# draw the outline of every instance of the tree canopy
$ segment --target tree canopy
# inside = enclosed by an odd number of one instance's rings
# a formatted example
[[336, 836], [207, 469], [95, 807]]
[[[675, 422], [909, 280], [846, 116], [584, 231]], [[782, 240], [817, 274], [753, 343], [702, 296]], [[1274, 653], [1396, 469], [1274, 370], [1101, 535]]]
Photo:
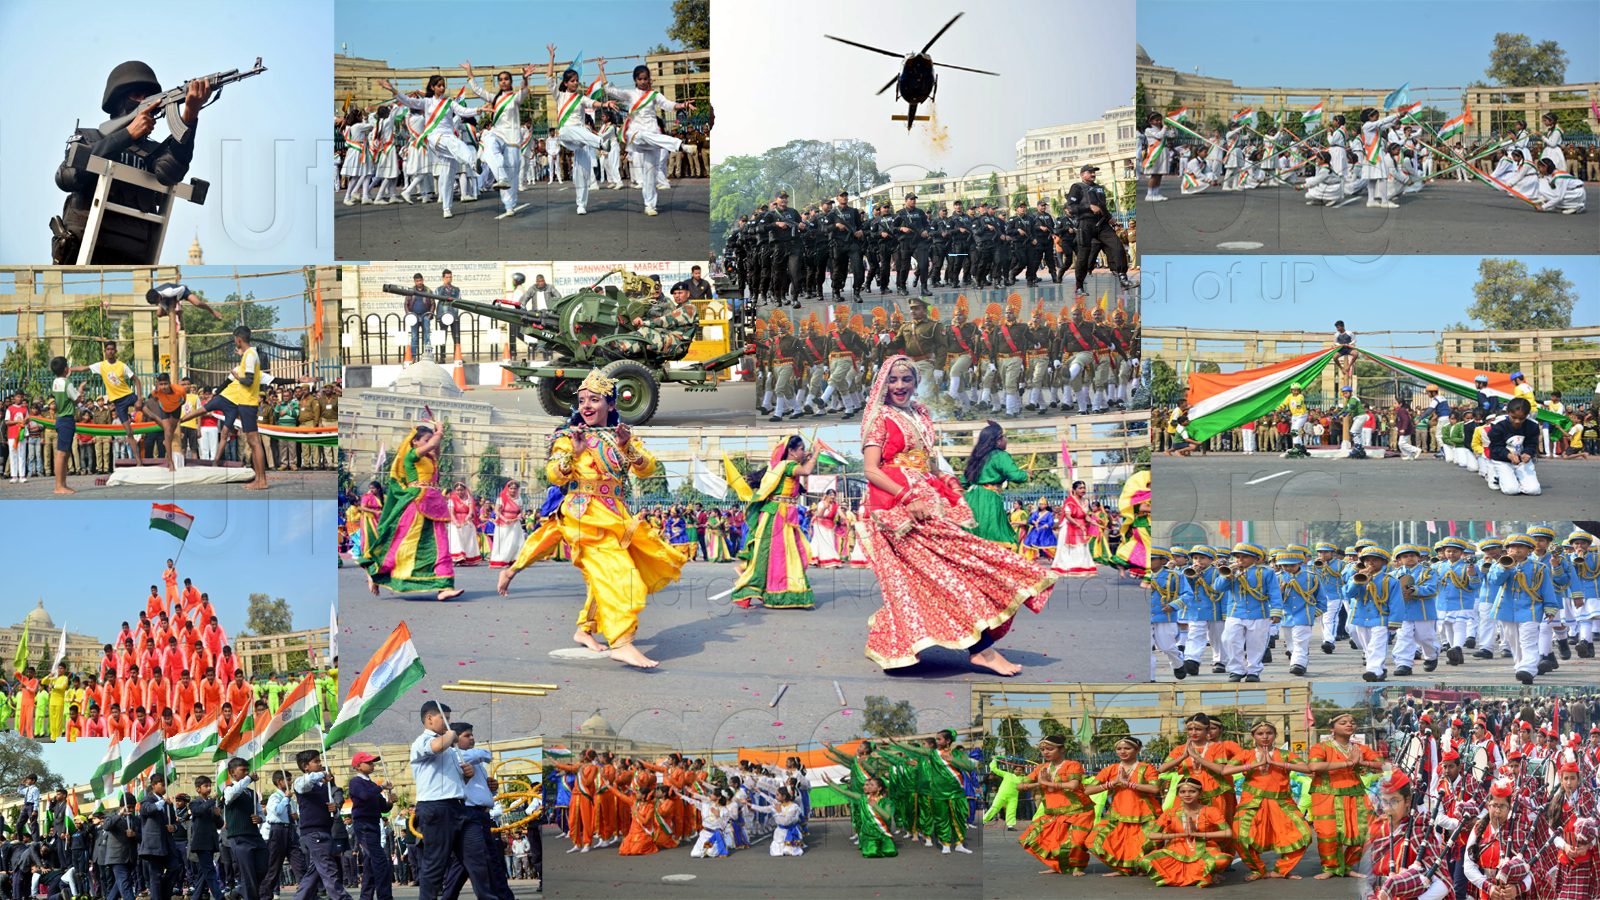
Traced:
[[916, 730], [917, 717], [915, 709], [909, 701], [903, 700], [895, 702], [882, 695], [868, 695], [865, 699], [863, 730], [870, 738], [881, 738], [914, 734]]
[[1486, 75], [1500, 86], [1513, 87], [1564, 84], [1567, 64], [1567, 53], [1553, 40], [1542, 41], [1535, 46], [1526, 34], [1501, 32], [1496, 34], [1494, 46], [1489, 55], [1489, 66], [1484, 70]]
[[795, 140], [757, 156], [734, 156], [713, 167], [711, 183], [711, 217], [710, 238], [713, 250], [720, 252], [725, 236], [742, 214], [752, 214], [758, 205], [768, 202], [780, 191], [788, 192], [790, 207], [801, 208], [834, 196], [841, 187], [855, 194], [890, 180], [890, 176], [877, 168], [877, 150], [871, 143], [855, 140], [834, 142]]

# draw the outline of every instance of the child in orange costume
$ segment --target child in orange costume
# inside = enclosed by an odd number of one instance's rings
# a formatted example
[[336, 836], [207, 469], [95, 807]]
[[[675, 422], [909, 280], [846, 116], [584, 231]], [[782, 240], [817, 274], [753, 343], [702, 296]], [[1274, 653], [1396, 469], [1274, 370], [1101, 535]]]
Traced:
[[567, 763], [555, 762], [552, 766], [561, 771], [575, 773], [570, 809], [569, 833], [575, 846], [566, 852], [589, 852], [594, 839], [597, 826], [595, 801], [599, 768], [595, 763], [596, 753], [592, 748], [584, 751], [581, 763]]
[[1149, 851], [1140, 861], [1140, 869], [1159, 886], [1208, 886], [1222, 880], [1233, 855], [1220, 846], [1232, 838], [1232, 832], [1214, 803], [1204, 801], [1205, 787], [1199, 779], [1185, 776], [1178, 784], [1177, 791], [1180, 805], [1160, 816], [1146, 836], [1151, 841], [1162, 845], [1160, 849]]
[[1086, 795], [1109, 791], [1105, 808], [1091, 836], [1090, 851], [1113, 869], [1105, 877], [1138, 873], [1141, 857], [1153, 847], [1145, 838], [1145, 832], [1159, 814], [1160, 784], [1156, 766], [1137, 761], [1142, 742], [1130, 736], [1119, 739], [1115, 746], [1118, 762], [1106, 767], [1096, 774], [1097, 784], [1084, 789]]

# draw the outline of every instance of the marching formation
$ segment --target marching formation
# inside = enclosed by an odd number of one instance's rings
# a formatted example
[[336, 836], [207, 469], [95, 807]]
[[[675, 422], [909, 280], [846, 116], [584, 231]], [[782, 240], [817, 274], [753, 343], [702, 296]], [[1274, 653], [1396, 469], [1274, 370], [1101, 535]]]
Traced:
[[1024, 322], [1021, 296], [1013, 293], [1004, 306], [993, 302], [974, 320], [964, 295], [957, 298], [951, 322], [940, 322], [940, 312], [921, 296], [909, 299], [909, 321], [896, 303], [891, 311], [874, 306], [868, 319], [842, 303], [834, 306], [826, 324], [816, 313], [795, 322], [780, 308], [754, 321], [758, 411], [771, 421], [838, 414], [847, 420], [864, 408], [864, 387], [872, 382], [888, 357], [905, 355], [921, 376], [917, 399], [954, 418], [967, 419], [987, 410], [1013, 420], [1027, 412], [1047, 416], [1134, 408], [1140, 377], [1140, 318], [1126, 314], [1122, 299], [1108, 312], [1109, 297], [1091, 307], [1082, 302], [1049, 313], [1041, 300]]
[[1560, 659], [1593, 658], [1596, 626], [1600, 619], [1600, 556], [1589, 533], [1575, 530], [1558, 546], [1553, 528], [1536, 526], [1505, 538], [1485, 538], [1475, 544], [1452, 535], [1427, 548], [1410, 543], [1387, 548], [1367, 539], [1343, 550], [1328, 542], [1267, 549], [1245, 542], [1225, 554], [1207, 545], [1150, 551], [1167, 565], [1149, 575], [1152, 645], [1178, 680], [1200, 673], [1209, 643], [1212, 672], [1234, 681], [1260, 682], [1264, 666], [1273, 660], [1272, 645], [1282, 637], [1291, 675], [1306, 676], [1314, 666], [1312, 627], [1321, 628], [1320, 652], [1332, 655], [1343, 641], [1362, 654], [1366, 682], [1413, 675], [1415, 667], [1434, 673], [1442, 659], [1449, 666], [1465, 665], [1469, 650], [1473, 659], [1510, 659], [1516, 679], [1524, 684], [1560, 667]]
[[1562, 149], [1563, 135], [1554, 114], [1544, 114], [1542, 134], [1531, 134], [1525, 121], [1516, 123], [1513, 132], [1484, 146], [1464, 147], [1460, 139], [1469, 120], [1466, 112], [1435, 129], [1417, 115], [1422, 101], [1380, 110], [1369, 106], [1351, 115], [1325, 113], [1322, 103], [1301, 114], [1299, 135], [1282, 118], [1262, 131], [1252, 126], [1261, 114], [1251, 108], [1234, 113], [1226, 130], [1203, 135], [1188, 126], [1186, 106], [1167, 113], [1149, 112], [1140, 135], [1141, 169], [1150, 179], [1143, 203], [1170, 200], [1161, 193], [1162, 176], [1177, 171], [1182, 196], [1211, 190], [1242, 191], [1265, 186], [1286, 186], [1305, 193], [1307, 206], [1344, 207], [1365, 198], [1366, 207], [1397, 209], [1399, 197], [1421, 193], [1427, 182], [1448, 175], [1474, 179], [1541, 212], [1584, 213], [1586, 201], [1583, 180], [1569, 173]]

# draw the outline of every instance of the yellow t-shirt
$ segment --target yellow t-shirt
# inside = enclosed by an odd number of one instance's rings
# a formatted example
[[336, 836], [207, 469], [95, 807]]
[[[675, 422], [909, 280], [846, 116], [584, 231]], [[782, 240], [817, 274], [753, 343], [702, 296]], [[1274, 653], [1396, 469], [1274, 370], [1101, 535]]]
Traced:
[[131, 384], [134, 374], [126, 362], [120, 361], [113, 363], [102, 360], [89, 365], [89, 370], [101, 378], [109, 399], [114, 400], [130, 395], [132, 391]]
[[[182, 407], [182, 414], [186, 415], [191, 412], [199, 410], [203, 404], [201, 399], [198, 393], [192, 391], [184, 397]], [[182, 423], [182, 428], [197, 430], [199, 427], [199, 420], [195, 419]]]
[[257, 352], [254, 347], [248, 347], [242, 355], [240, 362], [232, 371], [235, 380], [229, 383], [223, 391], [223, 397], [238, 405], [247, 406], [259, 406], [260, 395], [261, 374]]
[[1287, 407], [1293, 416], [1305, 415], [1306, 411], [1305, 398], [1303, 394], [1290, 393], [1284, 402], [1279, 408]]
[[1525, 381], [1514, 388], [1514, 396], [1523, 398], [1527, 400], [1532, 408], [1538, 408], [1538, 404], [1535, 398], [1534, 389]]

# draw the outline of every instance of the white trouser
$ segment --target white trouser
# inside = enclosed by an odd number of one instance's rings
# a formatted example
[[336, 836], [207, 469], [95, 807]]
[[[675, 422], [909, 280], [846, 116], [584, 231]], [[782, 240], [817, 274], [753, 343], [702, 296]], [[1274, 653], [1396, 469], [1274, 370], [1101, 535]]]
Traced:
[[559, 148], [551, 148], [547, 143], [549, 167], [548, 179], [550, 183], [554, 183], [563, 181], [561, 170], [561, 166]]
[[1516, 464], [1495, 460], [1491, 460], [1502, 494], [1508, 495], [1539, 495], [1542, 491], [1537, 478], [1533, 461]]
[[1312, 630], [1312, 625], [1281, 626], [1280, 633], [1286, 644], [1294, 665], [1309, 668], [1309, 647]]
[[1395, 642], [1394, 653], [1396, 666], [1411, 666], [1417, 651], [1421, 650], [1425, 660], [1437, 659], [1438, 647], [1436, 621], [1430, 620], [1419, 621], [1410, 620], [1402, 623]]
[[[691, 857], [696, 858], [702, 858], [707, 855], [708, 845], [715, 833], [713, 830], [703, 829], [699, 832], [695, 845], [691, 851]], [[725, 838], [725, 844], [731, 848], [732, 842]]]
[[622, 180], [620, 173], [620, 144], [612, 139], [603, 156], [604, 168], [606, 181], [613, 185], [622, 185]]
[[1302, 445], [1302, 431], [1308, 418], [1307, 414], [1292, 415], [1291, 424], [1291, 433], [1294, 445]]
[[1500, 622], [1504, 637], [1512, 652], [1515, 671], [1526, 672], [1537, 675], [1539, 634], [1539, 623], [1532, 621], [1526, 622]]
[[1422, 453], [1421, 448], [1412, 443], [1408, 436], [1401, 434], [1398, 438], [1398, 449], [1407, 457], [1414, 459], [1419, 458]]
[[668, 153], [677, 151], [681, 146], [681, 140], [658, 132], [641, 131], [630, 135], [629, 150], [639, 162], [639, 171], [634, 174], [634, 179], [641, 184], [644, 205], [647, 210], [655, 210], [657, 203], [659, 170]]
[[433, 139], [431, 146], [437, 157], [436, 162], [443, 165], [444, 171], [438, 182], [440, 186], [439, 195], [444, 212], [451, 212], [455, 177], [458, 170], [471, 170], [475, 163], [475, 151], [454, 135], [444, 134]]
[[1361, 626], [1352, 624], [1347, 627], [1363, 650], [1366, 671], [1381, 675], [1384, 671], [1384, 662], [1388, 647], [1388, 629], [1383, 626]]
[[[1182, 668], [1184, 664], [1184, 657], [1176, 650], [1178, 627], [1176, 623], [1169, 622], [1151, 623], [1152, 642], [1155, 649], [1166, 656], [1170, 669], [1177, 669]], [[1152, 653], [1151, 662], [1151, 681], [1155, 680], [1156, 672], [1156, 658]]]
[[1494, 618], [1492, 605], [1479, 602], [1476, 606], [1478, 649], [1500, 649], [1506, 646], [1505, 642], [1499, 631], [1498, 620]]
[[1464, 647], [1467, 638], [1475, 636], [1478, 627], [1476, 610], [1452, 610], [1441, 613], [1440, 623], [1441, 646]]
[[218, 429], [201, 427], [199, 432], [200, 458], [205, 459], [214, 459], [218, 444]]
[[1343, 605], [1344, 598], [1336, 595], [1327, 599], [1328, 606], [1322, 617], [1322, 633], [1324, 642], [1331, 643], [1337, 638], [1338, 632], [1339, 613]]
[[1224, 621], [1193, 621], [1189, 623], [1184, 649], [1184, 659], [1201, 662], [1201, 653], [1205, 648], [1208, 638], [1212, 651], [1212, 664], [1222, 663], [1223, 657], [1223, 639]]
[[558, 138], [562, 146], [572, 151], [574, 158], [574, 166], [573, 178], [577, 207], [586, 209], [589, 190], [593, 181], [593, 170], [596, 152], [601, 146], [601, 140], [598, 134], [576, 125], [568, 124], [559, 131]]
[[508, 184], [509, 188], [500, 190], [500, 195], [504, 208], [509, 211], [515, 208], [518, 198], [520, 158], [520, 150], [516, 145], [508, 143], [495, 134], [491, 133], [486, 136], [485, 148], [488, 164], [495, 181]]
[[20, 479], [24, 473], [24, 460], [23, 455], [19, 450], [19, 441], [15, 439], [7, 439], [9, 454], [9, 473], [13, 480]]
[[1243, 441], [1243, 453], [1254, 453], [1256, 448], [1255, 429], [1242, 429]]
[[1271, 619], [1246, 619], [1230, 616], [1226, 619], [1223, 637], [1229, 674], [1258, 675], [1262, 669], [1262, 660], [1270, 635]]

